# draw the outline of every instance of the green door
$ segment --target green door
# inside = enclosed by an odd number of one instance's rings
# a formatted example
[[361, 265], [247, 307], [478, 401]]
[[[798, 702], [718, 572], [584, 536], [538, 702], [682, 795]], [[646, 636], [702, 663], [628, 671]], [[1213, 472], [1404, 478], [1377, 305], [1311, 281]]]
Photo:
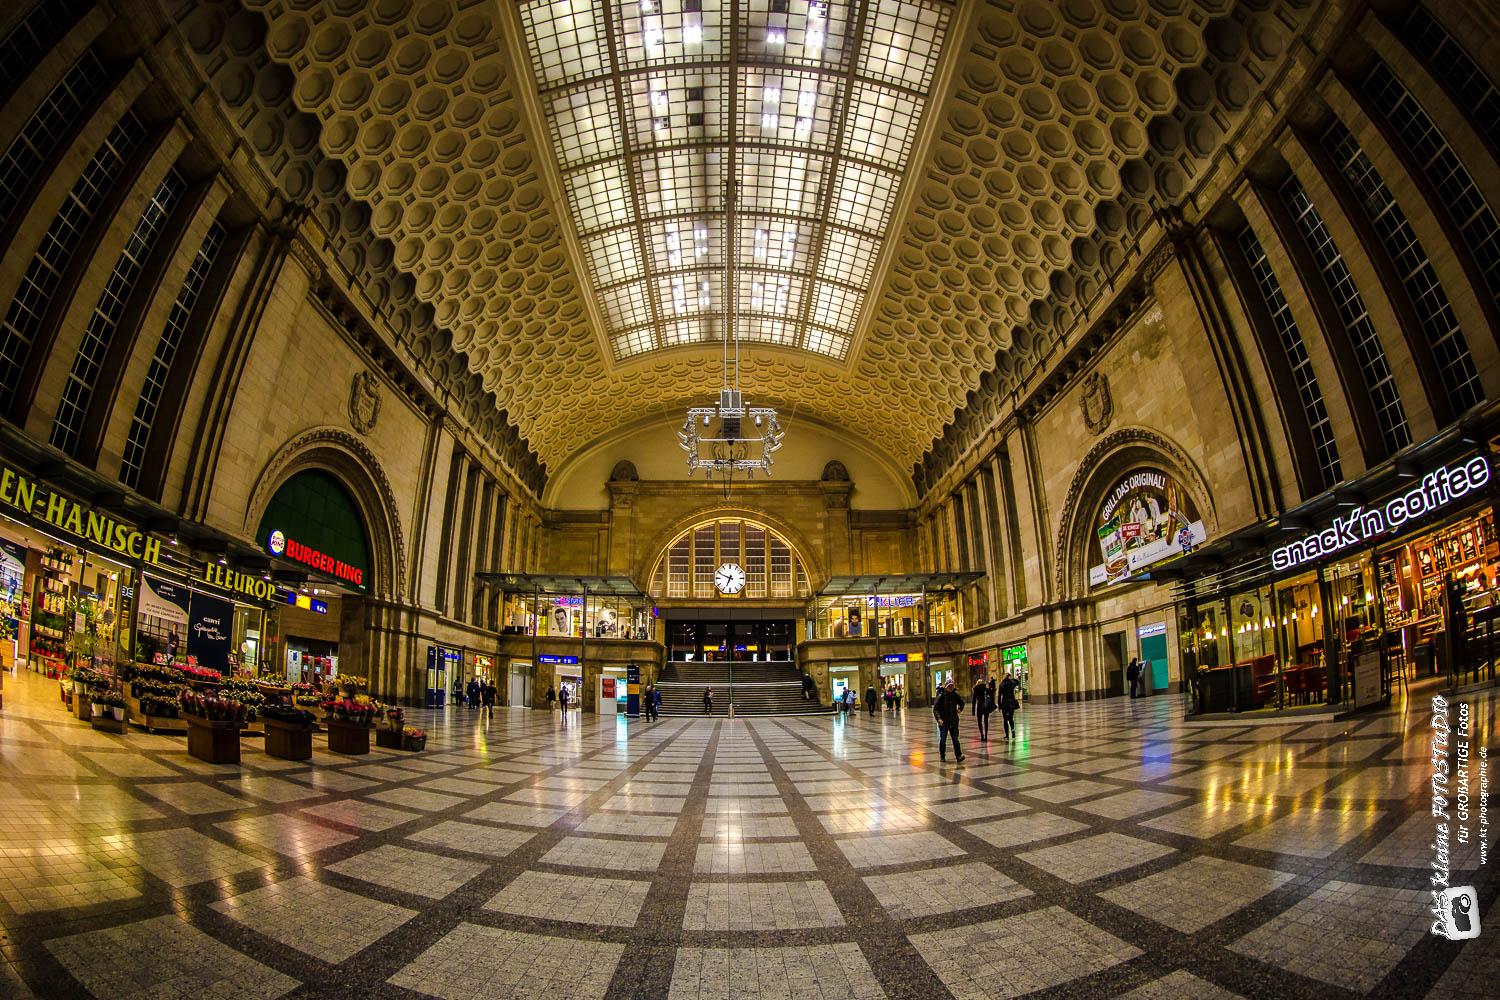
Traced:
[[1140, 638], [1140, 654], [1145, 672], [1145, 693], [1149, 695], [1156, 690], [1166, 690], [1169, 682], [1166, 636], [1162, 634]]

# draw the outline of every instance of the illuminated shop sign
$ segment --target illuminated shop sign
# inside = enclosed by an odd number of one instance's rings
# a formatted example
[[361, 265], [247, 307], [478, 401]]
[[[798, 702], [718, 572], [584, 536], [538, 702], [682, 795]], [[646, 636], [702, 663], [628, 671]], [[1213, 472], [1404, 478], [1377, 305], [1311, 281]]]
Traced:
[[576, 665], [580, 662], [578, 656], [563, 656], [548, 654], [539, 654], [538, 661], [543, 664], [556, 665]]
[[204, 584], [228, 591], [237, 595], [261, 601], [276, 601], [280, 599], [280, 591], [274, 584], [259, 574], [241, 572], [211, 561], [204, 567], [200, 582]]
[[1138, 638], [1145, 638], [1165, 633], [1166, 629], [1165, 621], [1138, 628], [1137, 632]]
[[286, 599], [288, 604], [320, 614], [326, 614], [328, 609], [325, 602], [311, 598], [307, 595], [291, 592], [287, 592]]
[[1272, 568], [1281, 570], [1375, 539], [1382, 535], [1399, 530], [1404, 523], [1424, 516], [1485, 485], [1491, 479], [1487, 458], [1476, 457], [1463, 462], [1428, 473], [1416, 487], [1387, 501], [1384, 505], [1370, 508], [1355, 507], [1344, 517], [1334, 519], [1331, 526], [1276, 549], [1272, 553]]
[[159, 563], [161, 546], [160, 540], [150, 537], [135, 527], [91, 508], [60, 493], [8, 466], [0, 466], [0, 503], [41, 523], [124, 557], [154, 565]]
[[363, 568], [352, 565], [288, 537], [281, 530], [272, 530], [268, 539], [268, 548], [272, 554], [290, 559], [335, 577], [357, 587], [363, 587]]
[[913, 594], [899, 595], [872, 596], [864, 598], [866, 605], [882, 608], [895, 608], [914, 607], [918, 602], [921, 595]]

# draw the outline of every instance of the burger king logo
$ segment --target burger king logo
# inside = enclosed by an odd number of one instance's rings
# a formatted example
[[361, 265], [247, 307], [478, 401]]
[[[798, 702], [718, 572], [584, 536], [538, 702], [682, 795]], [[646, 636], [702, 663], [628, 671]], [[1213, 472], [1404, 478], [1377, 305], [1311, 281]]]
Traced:
[[285, 547], [285, 536], [280, 530], [273, 530], [269, 538], [269, 548], [272, 553], [279, 556], [283, 554]]

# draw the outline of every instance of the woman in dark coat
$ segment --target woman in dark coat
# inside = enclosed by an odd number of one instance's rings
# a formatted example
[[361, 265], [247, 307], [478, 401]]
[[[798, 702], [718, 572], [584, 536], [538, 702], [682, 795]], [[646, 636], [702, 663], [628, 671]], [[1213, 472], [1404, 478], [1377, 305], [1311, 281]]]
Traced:
[[1003, 717], [1004, 731], [1004, 737], [1008, 739], [1015, 737], [1014, 711], [1019, 707], [1017, 692], [1019, 686], [1019, 681], [1008, 671], [998, 687], [998, 705]]

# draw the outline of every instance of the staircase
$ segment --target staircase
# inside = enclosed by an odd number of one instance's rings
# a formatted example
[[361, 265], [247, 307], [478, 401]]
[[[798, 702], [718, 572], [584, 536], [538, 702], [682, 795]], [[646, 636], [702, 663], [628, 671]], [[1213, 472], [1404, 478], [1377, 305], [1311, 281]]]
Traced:
[[658, 683], [661, 693], [661, 715], [699, 716], [703, 714], [702, 698], [705, 688], [713, 688], [714, 716], [725, 717], [732, 697], [737, 716], [756, 716], [826, 714], [829, 710], [816, 702], [803, 699], [801, 675], [792, 663], [745, 662], [733, 664], [733, 683], [731, 687], [731, 665], [727, 663], [688, 663], [673, 661], [667, 663]]

